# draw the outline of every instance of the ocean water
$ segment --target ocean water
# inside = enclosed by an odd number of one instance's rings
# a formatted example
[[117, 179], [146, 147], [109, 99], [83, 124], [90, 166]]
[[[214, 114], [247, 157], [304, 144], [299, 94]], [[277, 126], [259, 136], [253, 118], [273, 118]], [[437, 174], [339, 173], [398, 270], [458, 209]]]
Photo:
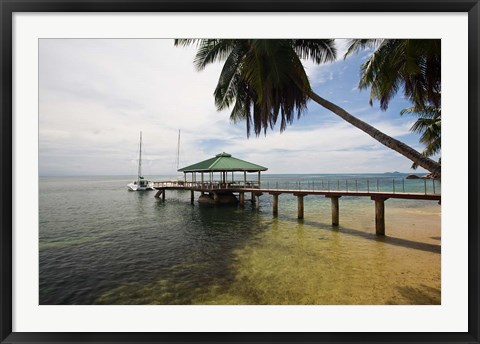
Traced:
[[[305, 196], [305, 219], [297, 220], [297, 199], [287, 194], [279, 195], [279, 217], [272, 217], [272, 195], [261, 195], [259, 209], [247, 201], [245, 207], [190, 204], [190, 191], [166, 191], [166, 201], [154, 198], [155, 192], [130, 192], [125, 188], [131, 177], [39, 177], [39, 296], [40, 304], [234, 304], [316, 304], [441, 304], [441, 206], [434, 201], [400, 200], [390, 199], [385, 202], [386, 222], [386, 237], [375, 236], [374, 203], [369, 197], [340, 197], [340, 225], [332, 228], [330, 200], [321, 196]], [[404, 180], [405, 174], [351, 175], [262, 175], [262, 186], [271, 188], [338, 189], [381, 191], [440, 193], [441, 183], [421, 180]], [[168, 177], [157, 176], [149, 179], [164, 180]]]

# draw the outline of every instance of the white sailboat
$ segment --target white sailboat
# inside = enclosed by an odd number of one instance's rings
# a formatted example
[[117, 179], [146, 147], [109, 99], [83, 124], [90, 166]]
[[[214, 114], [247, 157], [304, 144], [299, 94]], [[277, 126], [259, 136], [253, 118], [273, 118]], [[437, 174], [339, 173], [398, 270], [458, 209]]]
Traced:
[[[176, 165], [176, 170], [178, 174], [179, 165], [180, 153], [180, 128], [178, 132], [177, 150]], [[175, 182], [183, 185], [184, 180], [182, 176], [179, 176], [177, 173], [177, 180], [175, 180]]]
[[127, 184], [128, 190], [133, 191], [138, 191], [155, 190], [153, 186], [153, 182], [144, 179], [142, 175], [141, 169], [142, 153], [142, 132], [140, 132], [140, 149], [139, 158], [138, 173], [137, 180], [132, 181], [131, 183]]

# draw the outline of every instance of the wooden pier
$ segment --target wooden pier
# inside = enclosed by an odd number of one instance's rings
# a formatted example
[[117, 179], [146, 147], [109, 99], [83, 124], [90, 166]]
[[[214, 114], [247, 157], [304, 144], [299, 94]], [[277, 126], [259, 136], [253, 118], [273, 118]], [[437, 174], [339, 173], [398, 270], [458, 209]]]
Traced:
[[436, 193], [427, 193], [426, 188], [424, 193], [396, 192], [394, 183], [392, 192], [371, 191], [369, 187], [366, 191], [358, 191], [358, 187], [352, 190], [348, 190], [348, 182], [345, 183], [347, 189], [343, 190], [315, 190], [315, 186], [311, 189], [302, 189], [298, 183], [296, 189], [283, 189], [266, 187], [262, 187], [260, 182], [248, 182], [244, 181], [238, 182], [214, 182], [160, 181], [154, 183], [154, 188], [158, 190], [155, 197], [165, 199], [165, 194], [166, 190], [189, 190], [191, 204], [194, 204], [195, 192], [214, 194], [214, 200], [218, 200], [218, 195], [229, 193], [238, 194], [239, 202], [242, 206], [245, 202], [245, 193], [251, 193], [251, 202], [259, 206], [259, 197], [264, 194], [268, 194], [273, 196], [273, 207], [272, 211], [274, 216], [278, 216], [278, 203], [279, 195], [284, 194], [291, 194], [297, 197], [298, 208], [297, 215], [298, 219], [304, 219], [304, 196], [323, 196], [331, 199], [332, 221], [332, 226], [338, 226], [340, 220], [339, 199], [342, 197], [369, 197], [375, 204], [375, 222], [376, 234], [380, 236], [385, 235], [385, 201], [389, 199], [401, 199], [424, 200], [437, 201], [440, 205], [441, 199], [441, 195]]

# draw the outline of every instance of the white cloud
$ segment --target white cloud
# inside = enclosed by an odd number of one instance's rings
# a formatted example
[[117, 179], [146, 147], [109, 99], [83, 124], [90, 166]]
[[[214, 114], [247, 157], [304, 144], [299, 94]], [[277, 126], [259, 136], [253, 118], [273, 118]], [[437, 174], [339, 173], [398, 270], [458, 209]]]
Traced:
[[[58, 172], [75, 173], [69, 166], [55, 163], [51, 161], [59, 158], [52, 153], [69, 154], [71, 160], [85, 161], [85, 168], [93, 173], [101, 167], [90, 163], [86, 157], [81, 158], [83, 151], [92, 154], [91, 159], [104, 154], [107, 146], [108, 153], [100, 164], [112, 166], [112, 172], [133, 173], [131, 166], [121, 166], [137, 156], [139, 131], [143, 130], [145, 150], [155, 152], [153, 156], [159, 161], [173, 159], [176, 146], [178, 128], [184, 129], [184, 146], [194, 146], [196, 140], [202, 137], [222, 135], [229, 126], [228, 116], [218, 114], [214, 107], [212, 94], [220, 66], [215, 64], [206, 73], [197, 73], [192, 64], [194, 49], [174, 48], [172, 40], [41, 40], [40, 45], [40, 168], [43, 173], [56, 173], [48, 166], [55, 166]], [[153, 166], [161, 173], [166, 171], [159, 162]]]
[[[388, 149], [360, 130], [344, 122], [323, 127], [313, 128], [309, 130], [298, 130], [291, 128], [282, 133], [277, 132], [251, 139], [239, 144], [232, 140], [228, 152], [240, 158], [260, 164], [269, 168], [270, 173], [302, 173], [311, 172], [328, 173], [333, 171], [338, 172], [354, 172], [382, 171], [391, 165], [391, 170], [399, 169], [397, 160], [399, 156]], [[408, 130], [403, 126], [395, 126], [385, 122], [379, 122], [374, 125], [387, 134], [397, 137], [408, 134]], [[407, 170], [411, 163], [404, 157], [403, 169]], [[200, 160], [193, 158], [192, 163]]]
[[[213, 94], [222, 65], [215, 64], [198, 73], [193, 66], [194, 48], [174, 48], [172, 40], [55, 40], [41, 39], [40, 44], [40, 76], [39, 83], [40, 105], [39, 117], [40, 131], [40, 171], [41, 175], [82, 174], [135, 174], [139, 131], [143, 131], [145, 174], [158, 175], [175, 173], [178, 129], [181, 129], [181, 164], [189, 164], [211, 157], [221, 151], [227, 151], [243, 159], [267, 166], [272, 173], [303, 172], [349, 172], [382, 171], [388, 168], [391, 160], [392, 169], [408, 169], [410, 162], [404, 158], [399, 164], [397, 157], [365, 134], [345, 123], [313, 128], [307, 131], [290, 127], [285, 133], [271, 132], [265, 137], [246, 139], [244, 124], [234, 125], [229, 121], [229, 111], [217, 112], [214, 105]], [[393, 136], [401, 136], [408, 132], [409, 126], [397, 126], [386, 121], [373, 124]], [[311, 67], [310, 72], [331, 80], [336, 76], [317, 66]], [[211, 144], [203, 142], [216, 138], [219, 143]]]

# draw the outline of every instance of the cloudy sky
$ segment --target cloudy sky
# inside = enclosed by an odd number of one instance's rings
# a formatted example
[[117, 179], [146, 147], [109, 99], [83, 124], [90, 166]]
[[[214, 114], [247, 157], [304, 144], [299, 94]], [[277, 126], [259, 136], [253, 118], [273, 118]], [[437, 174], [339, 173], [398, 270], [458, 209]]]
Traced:
[[[178, 131], [181, 130], [180, 167], [206, 159], [224, 151], [242, 159], [268, 167], [270, 173], [359, 173], [397, 171], [410, 172], [411, 161], [378, 143], [367, 135], [311, 101], [306, 114], [281, 134], [278, 127], [264, 135], [247, 139], [245, 123], [232, 123], [229, 119], [229, 110], [218, 112], [214, 105], [213, 93], [221, 68], [221, 64], [211, 65], [201, 72], [196, 71], [193, 64], [195, 48], [174, 48], [172, 40], [134, 39], [41, 39], [39, 45], [39, 163], [40, 175], [135, 175], [137, 168], [139, 132], [143, 132], [143, 162], [145, 175], [175, 175]], [[318, 66], [304, 62], [314, 91], [379, 129], [419, 150], [424, 149], [418, 142], [418, 135], [408, 132], [415, 118], [399, 115], [400, 110], [411, 105], [399, 94], [391, 103], [387, 112], [381, 112], [377, 103], [372, 107], [368, 104], [369, 92], [357, 90], [360, 65], [369, 53], [365, 52], [344, 60], [340, 58], [333, 63]], [[344, 50], [345, 42], [339, 41], [340, 57]]]

